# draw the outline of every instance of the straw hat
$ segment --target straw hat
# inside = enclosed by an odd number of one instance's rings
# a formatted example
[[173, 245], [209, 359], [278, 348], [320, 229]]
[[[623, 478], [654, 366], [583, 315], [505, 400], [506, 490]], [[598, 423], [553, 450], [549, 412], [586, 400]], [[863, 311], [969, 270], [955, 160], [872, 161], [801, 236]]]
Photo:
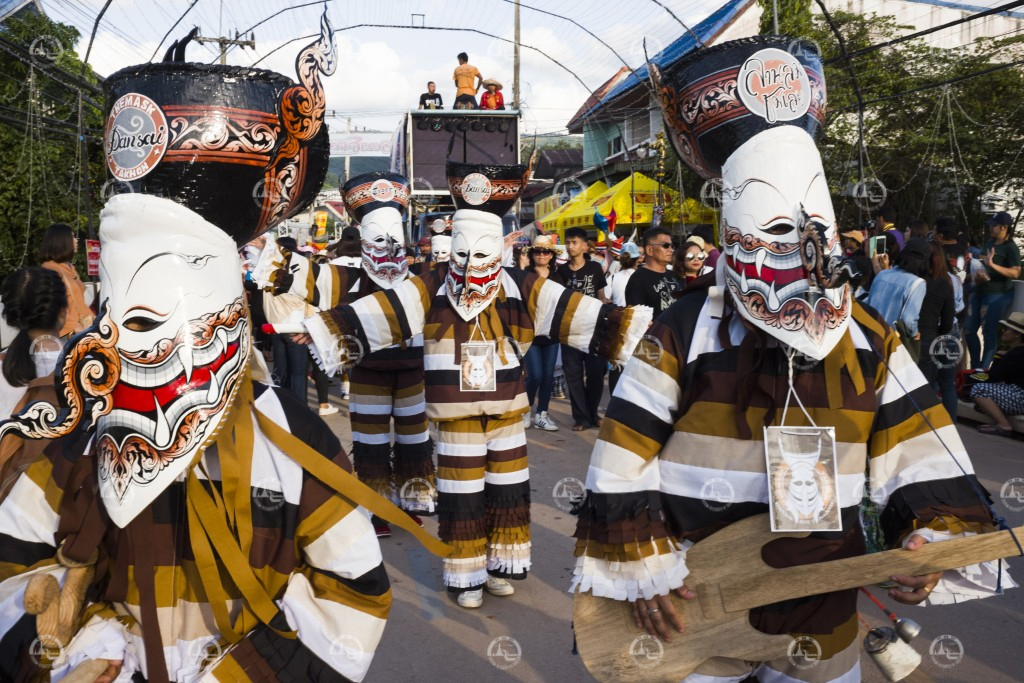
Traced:
[[495, 85], [497, 91], [502, 90], [502, 85], [498, 80], [489, 78], [483, 81], [482, 84], [485, 89], [491, 85]]
[[1023, 335], [1024, 335], [1024, 312], [1013, 312], [1008, 315], [1008, 317], [1000, 321], [1001, 324]]
[[547, 235], [538, 234], [534, 239], [532, 245], [533, 249], [543, 248], [544, 249], [553, 249], [554, 245], [553, 239]]
[[692, 244], [698, 246], [702, 252], [706, 250], [706, 244], [704, 240], [700, 237], [696, 235], [691, 235], [686, 239], [686, 243], [684, 245], [684, 249], [687, 245]]
[[864, 239], [863, 233], [859, 230], [850, 230], [841, 233], [841, 237], [853, 240], [858, 244], [862, 244]]

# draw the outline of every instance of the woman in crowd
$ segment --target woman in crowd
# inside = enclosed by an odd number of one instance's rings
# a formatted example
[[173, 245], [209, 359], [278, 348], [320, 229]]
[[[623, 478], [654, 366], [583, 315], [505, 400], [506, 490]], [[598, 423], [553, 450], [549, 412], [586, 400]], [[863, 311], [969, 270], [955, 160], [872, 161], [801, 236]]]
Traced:
[[[38, 267], [18, 269], [4, 280], [2, 289], [3, 315], [6, 322], [18, 332], [2, 357], [2, 371], [0, 379], [0, 420], [6, 419], [34, 401], [44, 400], [56, 406], [57, 398], [53, 383], [53, 371], [62, 346], [59, 334], [68, 314], [68, 301], [64, 283], [59, 275], [51, 270]], [[47, 444], [46, 440], [24, 440], [12, 434], [0, 439], [0, 496], [4, 495], [17, 474], [38, 457]]]
[[995, 420], [994, 424], [986, 424], [978, 427], [979, 432], [1002, 436], [1012, 436], [1012, 427], [1007, 416], [1024, 415], [1024, 312], [1014, 312], [1000, 322], [1003, 328], [1000, 340], [1008, 346], [1008, 350], [993, 362], [988, 374], [988, 380], [974, 385], [971, 389], [971, 397], [979, 408]]
[[63, 281], [66, 290], [68, 303], [68, 313], [59, 336], [64, 339], [83, 331], [92, 324], [94, 316], [85, 301], [85, 287], [72, 262], [78, 248], [78, 240], [70, 226], [56, 222], [48, 227], [43, 236], [39, 250], [39, 256], [42, 267], [57, 273]]
[[[526, 391], [531, 410], [524, 414], [524, 428], [535, 427], [548, 431], [556, 431], [559, 427], [548, 414], [549, 402], [552, 394], [556, 361], [558, 356], [559, 344], [548, 337], [535, 337], [523, 360], [526, 370]], [[530, 263], [525, 270], [564, 285], [552, 262], [554, 258], [553, 239], [546, 235], [538, 235], [534, 240], [528, 254]], [[534, 417], [530, 419], [532, 410]]]
[[932, 274], [932, 257], [931, 246], [926, 239], [915, 238], [908, 241], [895, 260], [895, 267], [881, 270], [873, 280], [867, 302], [880, 313], [889, 324], [896, 328], [915, 361], [920, 357], [920, 351], [909, 345], [910, 340], [920, 340], [918, 323], [926, 289], [926, 281]]
[[936, 242], [931, 242], [930, 272], [926, 278], [925, 292], [918, 320], [921, 354], [918, 364], [926, 379], [941, 395], [942, 402], [955, 424], [958, 404], [955, 382], [959, 355], [959, 337], [951, 334], [954, 330], [955, 312], [955, 294], [949, 271], [949, 265], [942, 246]]
[[698, 277], [713, 271], [712, 267], [705, 265], [707, 254], [705, 250], [706, 245], [702, 237], [691, 235], [684, 244], [682, 249], [676, 251], [674, 260], [673, 269], [680, 281], [686, 286]]

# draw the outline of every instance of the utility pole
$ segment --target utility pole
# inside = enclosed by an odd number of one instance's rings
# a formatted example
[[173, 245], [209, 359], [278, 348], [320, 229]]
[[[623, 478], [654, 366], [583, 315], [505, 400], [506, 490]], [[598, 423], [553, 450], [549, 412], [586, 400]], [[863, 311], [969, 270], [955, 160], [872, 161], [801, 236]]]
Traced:
[[772, 6], [773, 14], [773, 31], [774, 35], [779, 35], [778, 14], [778, 0], [773, 0]]
[[516, 0], [514, 14], [514, 69], [513, 92], [513, 109], [518, 111], [520, 108], [520, 0]]
[[254, 36], [251, 32], [248, 40], [240, 39], [237, 33], [235, 39], [231, 39], [227, 37], [223, 36], [216, 38], [198, 36], [193, 39], [199, 44], [212, 43], [217, 43], [220, 47], [220, 52], [219, 63], [223, 65], [226, 64], [226, 55], [228, 46], [236, 46], [255, 48]]
[[[345, 172], [344, 182], [347, 182], [350, 178], [350, 157], [351, 151], [345, 157]], [[352, 132], [351, 128], [352, 120], [349, 116], [346, 121], [346, 133], [350, 133]]]

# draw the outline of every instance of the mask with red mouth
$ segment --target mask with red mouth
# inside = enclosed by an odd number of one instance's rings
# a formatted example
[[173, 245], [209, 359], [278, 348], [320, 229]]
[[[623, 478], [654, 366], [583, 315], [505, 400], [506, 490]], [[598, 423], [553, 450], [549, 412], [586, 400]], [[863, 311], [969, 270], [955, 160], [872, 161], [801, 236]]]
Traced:
[[346, 209], [360, 224], [363, 267], [369, 278], [380, 287], [388, 289], [408, 277], [403, 216], [408, 206], [410, 193], [407, 179], [400, 175], [382, 172], [359, 175], [349, 180], [342, 188]]
[[452, 218], [450, 265], [446, 279], [446, 290], [449, 300], [462, 319], [470, 321], [489, 306], [500, 290], [504, 241], [504, 228], [502, 218], [512, 207], [524, 188], [529, 176], [529, 168], [525, 165], [491, 165], [467, 164], [448, 161], [447, 168], [449, 189], [457, 209]]
[[220, 429], [229, 429], [238, 390], [248, 380], [247, 367], [252, 359], [250, 324], [243, 294], [239, 248], [277, 223], [307, 207], [323, 183], [329, 157], [329, 137], [324, 123], [325, 101], [320, 75], [335, 71], [333, 32], [324, 14], [319, 37], [300, 52], [296, 60], [298, 83], [280, 74], [258, 69], [184, 62], [184, 43], [168, 53], [168, 61], [125, 68], [106, 79], [107, 111], [104, 145], [107, 167], [118, 183], [100, 215], [100, 297], [102, 313], [92, 327], [66, 345], [55, 378], [61, 406], [35, 403], [14, 419], [0, 423], [0, 436], [11, 430], [29, 438], [57, 438], [82, 427], [95, 429], [93, 443], [102, 502], [112, 522], [124, 528], [191, 466]]
[[807, 356], [822, 360], [844, 335], [852, 308], [849, 281], [856, 269], [843, 257], [827, 183], [813, 137], [824, 122], [826, 96], [821, 57], [813, 44], [783, 36], [761, 36], [736, 40], [695, 51], [664, 70], [650, 69], [670, 139], [683, 161], [706, 180], [722, 178], [722, 257], [717, 268], [718, 285], [728, 289], [739, 313], [750, 323]]
[[[249, 360], [251, 347], [249, 326], [235, 241], [188, 209], [169, 200], [145, 195], [121, 195], [110, 198], [101, 215], [101, 283], [109, 321], [119, 333], [114, 345], [121, 374], [110, 396], [110, 410], [98, 420], [95, 447], [98, 454], [100, 491], [112, 520], [121, 527], [163, 491], [163, 484], [173, 480], [192, 464], [193, 457], [217, 432]], [[138, 231], [138, 224], [145, 224], [151, 231]]]

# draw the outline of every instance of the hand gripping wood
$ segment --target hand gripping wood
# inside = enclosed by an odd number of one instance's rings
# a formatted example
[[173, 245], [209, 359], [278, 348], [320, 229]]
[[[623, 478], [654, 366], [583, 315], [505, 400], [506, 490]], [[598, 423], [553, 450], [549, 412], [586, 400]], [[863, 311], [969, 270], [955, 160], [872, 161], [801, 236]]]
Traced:
[[[698, 595], [694, 600], [683, 600], [672, 594], [673, 605], [684, 621], [684, 634], [673, 633], [672, 642], [660, 642], [664, 652], [658, 657], [638, 646], [646, 632], [633, 624], [631, 603], [577, 592], [574, 598], [573, 624], [579, 653], [590, 674], [603, 683], [625, 683], [634, 681], [678, 683], [711, 657], [725, 657], [753, 661], [764, 661], [785, 656], [793, 638], [787, 635], [766, 635], [751, 627], [748, 618], [750, 609], [782, 601], [887, 581], [892, 574], [917, 575], [947, 570], [1020, 554], [1008, 530], [927, 544], [915, 551], [897, 549], [869, 555], [781, 569], [770, 568], [761, 558], [761, 549], [769, 542], [783, 537], [802, 538], [808, 533], [771, 533], [767, 514], [740, 520], [690, 547], [685, 558], [689, 573], [684, 584]], [[1017, 537], [1024, 540], [1024, 526], [1014, 529]]]

